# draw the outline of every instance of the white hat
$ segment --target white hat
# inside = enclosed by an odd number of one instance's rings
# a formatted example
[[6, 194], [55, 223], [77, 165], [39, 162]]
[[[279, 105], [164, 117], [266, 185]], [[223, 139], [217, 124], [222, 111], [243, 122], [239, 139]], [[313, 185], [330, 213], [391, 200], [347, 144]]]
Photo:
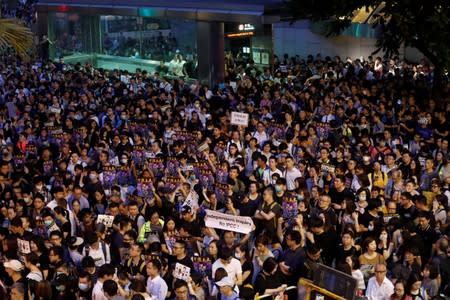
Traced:
[[220, 287], [227, 286], [233, 287], [235, 285], [233, 280], [227, 276], [223, 278], [220, 281], [216, 282], [216, 285]]
[[72, 237], [71, 239], [70, 237], [69, 244], [71, 246], [79, 246], [83, 244], [84, 242], [83, 238], [79, 237]]
[[14, 259], [12, 260], [10, 260], [4, 263], [4, 267], [7, 268], [9, 268], [17, 272], [21, 272], [24, 268], [23, 264], [19, 261]]

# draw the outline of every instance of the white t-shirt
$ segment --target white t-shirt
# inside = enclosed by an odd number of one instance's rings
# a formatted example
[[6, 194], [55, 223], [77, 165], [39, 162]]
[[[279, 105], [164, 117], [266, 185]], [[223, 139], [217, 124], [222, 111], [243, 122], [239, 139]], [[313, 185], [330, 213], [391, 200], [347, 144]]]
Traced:
[[234, 258], [232, 258], [230, 262], [226, 265], [223, 264], [220, 259], [218, 259], [213, 263], [212, 268], [212, 274], [214, 275], [217, 269], [221, 268], [225, 269], [227, 273], [229, 278], [236, 282], [236, 280], [238, 275], [242, 276], [242, 267], [240, 261]]
[[[96, 266], [99, 267], [107, 263], [110, 263], [111, 260], [110, 255], [110, 250], [109, 245], [105, 243], [106, 257], [105, 257], [101, 242], [100, 241], [99, 247], [98, 249], [94, 249], [91, 247], [89, 247], [89, 256], [90, 256], [94, 259], [95, 263]], [[83, 251], [82, 255], [86, 257], [86, 248], [84, 248]]]
[[92, 295], [92, 300], [108, 300], [105, 296], [103, 292], [103, 282], [97, 281], [93, 288]]
[[278, 168], [273, 171], [269, 168], [266, 168], [263, 173], [263, 182], [266, 187], [272, 183], [272, 177], [275, 173], [276, 174], [280, 175], [281, 178], [283, 175], [282, 173]]
[[302, 176], [301, 172], [296, 168], [295, 167], [291, 170], [285, 170], [284, 174], [283, 174], [286, 180], [286, 184], [287, 188], [288, 191], [292, 191], [295, 190], [295, 179]]

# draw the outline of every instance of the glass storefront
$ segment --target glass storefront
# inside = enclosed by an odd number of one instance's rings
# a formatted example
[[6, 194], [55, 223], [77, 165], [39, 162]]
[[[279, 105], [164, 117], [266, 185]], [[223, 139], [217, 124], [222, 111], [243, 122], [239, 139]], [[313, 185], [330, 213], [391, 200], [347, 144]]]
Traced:
[[88, 61], [98, 68], [126, 70], [133, 73], [138, 67], [152, 73], [156, 70], [165, 75], [182, 76], [196, 79], [197, 41], [196, 33], [197, 29], [195, 20], [172, 19], [152, 17], [104, 15], [86, 15], [74, 13], [50, 12], [48, 20], [48, 36], [52, 42], [50, 48], [50, 58], [56, 60], [62, 55], [68, 63], [83, 63]]

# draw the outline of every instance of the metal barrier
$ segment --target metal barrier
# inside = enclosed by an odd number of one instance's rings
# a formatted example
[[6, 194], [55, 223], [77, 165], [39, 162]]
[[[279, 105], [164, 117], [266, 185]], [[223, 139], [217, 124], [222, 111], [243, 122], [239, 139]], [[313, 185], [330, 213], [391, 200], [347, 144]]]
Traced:
[[323, 288], [316, 285], [311, 281], [303, 278], [301, 278], [298, 284], [302, 286], [306, 287], [306, 295], [305, 300], [310, 300], [311, 293], [312, 291], [316, 291], [320, 293], [321, 295], [329, 297], [333, 299], [340, 300], [346, 300], [346, 299], [331, 292]]

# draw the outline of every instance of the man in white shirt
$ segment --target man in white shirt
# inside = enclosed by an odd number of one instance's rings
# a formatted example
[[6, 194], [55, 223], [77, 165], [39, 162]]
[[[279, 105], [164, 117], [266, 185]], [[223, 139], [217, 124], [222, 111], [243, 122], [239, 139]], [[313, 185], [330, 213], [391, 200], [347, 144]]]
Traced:
[[107, 280], [112, 280], [114, 276], [115, 272], [115, 268], [110, 264], [105, 264], [101, 266], [100, 266], [98, 270], [98, 279], [96, 283], [93, 288], [92, 295], [92, 300], [108, 300], [108, 298], [104, 295], [103, 290], [103, 283]]
[[160, 275], [160, 272], [162, 267], [161, 262], [157, 259], [153, 259], [147, 263], [147, 274], [149, 277], [147, 281], [147, 291], [154, 299], [159, 300], [163, 300], [166, 298], [168, 290], [168, 285]]
[[303, 176], [302, 175], [300, 171], [295, 167], [295, 163], [293, 158], [292, 156], [288, 156], [287, 158], [286, 156], [286, 169], [284, 173], [283, 174], [286, 180], [286, 184], [287, 188], [288, 191], [292, 191], [295, 190], [295, 179], [296, 179]]
[[274, 156], [273, 156], [269, 158], [269, 164], [268, 168], [265, 169], [263, 173], [263, 181], [265, 186], [267, 186], [275, 183], [272, 182], [272, 176], [275, 174], [281, 175], [279, 176], [282, 177], [282, 173], [277, 167], [277, 158]]
[[213, 277], [217, 269], [221, 268], [225, 269], [227, 273], [229, 278], [233, 280], [237, 291], [237, 286], [242, 284], [242, 268], [241, 263], [237, 259], [233, 257], [233, 250], [228, 248], [224, 248], [219, 251], [219, 258], [213, 263], [212, 268]]
[[383, 264], [377, 264], [375, 267], [375, 276], [369, 279], [368, 286], [366, 292], [366, 296], [368, 300], [388, 300], [394, 292], [394, 286], [392, 282], [386, 277], [386, 266]]
[[263, 122], [258, 122], [257, 125], [257, 130], [251, 135], [257, 139], [259, 145], [263, 145], [269, 138], [265, 130], [265, 126]]

